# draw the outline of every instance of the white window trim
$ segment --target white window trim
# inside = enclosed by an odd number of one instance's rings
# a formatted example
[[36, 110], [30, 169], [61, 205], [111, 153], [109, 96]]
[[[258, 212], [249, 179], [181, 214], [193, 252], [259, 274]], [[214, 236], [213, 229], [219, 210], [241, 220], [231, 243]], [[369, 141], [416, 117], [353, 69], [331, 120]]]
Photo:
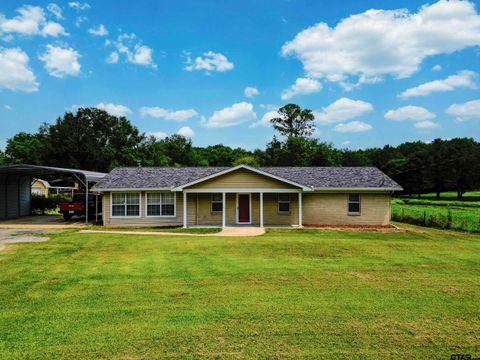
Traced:
[[[211, 209], [210, 207], [211, 213], [222, 213], [222, 210], [217, 210], [213, 210], [213, 202], [222, 204], [222, 208], [223, 210], [223, 197], [222, 193], [212, 193], [211, 196]], [[221, 200], [219, 201], [214, 201], [213, 199], [213, 195], [215, 194], [219, 194], [221, 196]]]
[[[362, 209], [361, 202], [361, 194], [357, 193], [350, 193], [348, 194], [347, 195], [347, 214], [351, 216], [357, 216], [361, 215], [361, 207]], [[359, 206], [359, 211], [357, 212], [350, 212], [350, 206], [349, 208], [350, 203], [358, 203], [355, 201], [350, 201], [350, 195], [353, 194], [358, 194], [359, 198], [358, 202]]]
[[148, 192], [145, 192], [145, 217], [152, 218], [175, 218], [176, 216], [177, 201], [176, 196], [176, 192], [173, 192], [174, 196], [174, 214], [172, 215], [148, 215], [148, 194], [157, 193], [171, 193], [168, 191], [152, 191]]
[[[236, 193], [236, 224], [241, 225], [253, 224], [252, 223], [252, 198], [251, 193]], [[239, 219], [239, 195], [248, 195], [249, 197], [249, 222], [240, 222]]]
[[[140, 218], [142, 214], [141, 215], [142, 203], [142, 194], [141, 192], [121, 191], [117, 191], [115, 192], [110, 192], [110, 217], [113, 218], [117, 218], [121, 219], [126, 218]], [[125, 207], [125, 215], [113, 215], [113, 210], [112, 212], [113, 206], [113, 193], [118, 194], [138, 194], [139, 196], [139, 215], [131, 215], [127, 216], [126, 213], [126, 204]]]
[[[280, 194], [277, 194], [277, 210], [278, 214], [291, 214], [291, 198], [290, 194], [288, 194], [289, 198], [289, 200], [287, 201], [282, 200], [281, 202], [280, 198]], [[281, 211], [280, 208], [280, 203], [286, 203], [288, 202], [289, 206], [289, 210], [287, 211]]]

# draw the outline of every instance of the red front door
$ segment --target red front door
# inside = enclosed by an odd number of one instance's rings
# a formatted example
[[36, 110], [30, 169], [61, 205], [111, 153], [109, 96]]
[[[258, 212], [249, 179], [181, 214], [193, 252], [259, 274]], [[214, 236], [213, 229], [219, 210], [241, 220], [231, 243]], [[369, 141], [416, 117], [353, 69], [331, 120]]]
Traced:
[[238, 197], [238, 222], [241, 223], [249, 223], [250, 221], [250, 196], [247, 194], [239, 194]]

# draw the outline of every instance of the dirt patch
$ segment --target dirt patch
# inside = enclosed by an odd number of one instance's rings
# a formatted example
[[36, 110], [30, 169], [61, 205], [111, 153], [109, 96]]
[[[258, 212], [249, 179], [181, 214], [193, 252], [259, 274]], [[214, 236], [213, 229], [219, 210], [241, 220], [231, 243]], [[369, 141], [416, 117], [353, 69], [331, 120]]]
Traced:
[[43, 242], [49, 239], [45, 234], [50, 234], [56, 231], [49, 229], [12, 229], [0, 229], [0, 252], [6, 249], [8, 244], [19, 243]]

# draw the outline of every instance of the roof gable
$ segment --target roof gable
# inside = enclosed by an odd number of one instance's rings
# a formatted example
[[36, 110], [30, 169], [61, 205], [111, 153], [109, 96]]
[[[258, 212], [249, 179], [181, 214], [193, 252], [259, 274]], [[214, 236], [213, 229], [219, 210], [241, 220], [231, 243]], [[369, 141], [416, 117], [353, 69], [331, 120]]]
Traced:
[[[227, 184], [226, 186], [230, 186], [229, 184], [233, 181], [218, 181], [213, 185], [213, 180], [216, 179], [224, 178], [229, 175], [242, 171], [254, 175], [259, 175], [255, 179], [249, 178], [248, 175], [240, 177], [232, 182], [235, 183], [235, 181], [240, 182], [237, 187], [242, 187], [242, 181], [247, 185], [251, 187], [267, 187], [264, 185], [269, 185], [275, 189], [279, 183], [291, 187], [296, 187], [305, 190], [311, 190], [311, 189], [297, 182], [283, 178], [277, 175], [273, 174], [245, 165], [238, 165], [224, 170], [193, 181], [177, 187], [174, 190], [180, 191], [188, 187], [209, 183], [214, 186], [225, 186], [221, 184]], [[264, 177], [271, 181], [262, 181], [260, 177]]]

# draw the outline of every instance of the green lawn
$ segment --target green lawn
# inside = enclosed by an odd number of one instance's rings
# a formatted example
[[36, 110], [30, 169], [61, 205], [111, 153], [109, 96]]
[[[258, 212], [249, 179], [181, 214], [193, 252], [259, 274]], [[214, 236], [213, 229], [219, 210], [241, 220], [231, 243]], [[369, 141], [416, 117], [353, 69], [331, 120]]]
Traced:
[[451, 353], [468, 353], [480, 357], [480, 235], [406, 226], [410, 231], [394, 233], [311, 230], [269, 230], [265, 236], [250, 238], [194, 237], [181, 236], [161, 237], [108, 234], [82, 234], [71, 231], [55, 235], [48, 242], [15, 245], [0, 253], [0, 359], [80, 359], [227, 358], [334, 358], [365, 359], [396, 358], [449, 359]]
[[473, 232], [480, 232], [480, 202], [474, 201], [451, 201], [435, 200], [394, 198], [392, 201], [392, 219], [401, 222], [439, 228]]
[[118, 227], [90, 226], [86, 228], [89, 230], [114, 231], [119, 231], [142, 232], [165, 232], [178, 233], [201, 234], [211, 234], [220, 232], [221, 228], [216, 227], [196, 228], [171, 227], [158, 227], [154, 228], [134, 227]]
[[[468, 191], [463, 194], [463, 200], [466, 201], [480, 201], [480, 189], [478, 190]], [[440, 194], [440, 198], [444, 200], [455, 200], [457, 197], [457, 192], [455, 191], [450, 191], [448, 192], [441, 192]], [[434, 200], [438, 198], [436, 198], [436, 193], [426, 193], [421, 195], [421, 198]], [[413, 196], [414, 198], [417, 196]], [[408, 196], [403, 196], [406, 197]]]

